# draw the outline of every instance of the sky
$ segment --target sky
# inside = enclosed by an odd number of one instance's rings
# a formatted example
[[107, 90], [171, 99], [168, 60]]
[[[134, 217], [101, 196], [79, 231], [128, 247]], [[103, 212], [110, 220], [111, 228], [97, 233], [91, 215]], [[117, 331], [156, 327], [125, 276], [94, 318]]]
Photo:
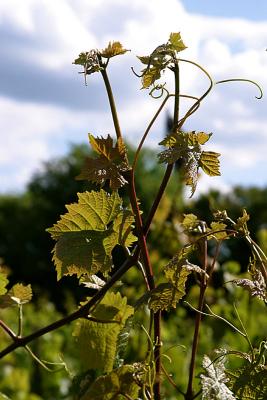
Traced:
[[[170, 32], [180, 32], [187, 48], [181, 56], [199, 63], [209, 71], [215, 81], [236, 78], [245, 78], [257, 81], [266, 94], [261, 100], [257, 100], [258, 89], [250, 83], [234, 82], [215, 86], [210, 95], [186, 124], [184, 129], [211, 132], [212, 136], [205, 148], [221, 153], [221, 177], [210, 178], [202, 175], [197, 191], [201, 193], [212, 187], [227, 191], [234, 185], [267, 186], [267, 15], [266, 0], [249, 1], [179, 0], [59, 0], [0, 0], [0, 129], [1, 135], [0, 158], [0, 193], [14, 193], [23, 191], [34, 173], [42, 170], [44, 161], [67, 154], [71, 143], [88, 143], [88, 132], [98, 136], [115, 135], [106, 95], [100, 74], [90, 75], [86, 87], [78, 66], [71, 64], [80, 52], [96, 48], [102, 49], [112, 40], [119, 40], [130, 52], [111, 60], [108, 70], [116, 101], [122, 130], [127, 140], [136, 146], [150, 120], [159, 106], [161, 100], [152, 99], [146, 90], [140, 90], [140, 80], [131, 72], [131, 65], [138, 72], [141, 66], [135, 55], [149, 55], [154, 48], [168, 40]], [[201, 72], [188, 64], [181, 64], [181, 92], [199, 97], [206, 89], [209, 82]], [[166, 115], [172, 108], [171, 102], [151, 131], [146, 143], [150, 147], [155, 147], [164, 135]], [[182, 112], [192, 104], [187, 100], [182, 102]], [[171, 77], [166, 76], [165, 80], [172, 91]]]

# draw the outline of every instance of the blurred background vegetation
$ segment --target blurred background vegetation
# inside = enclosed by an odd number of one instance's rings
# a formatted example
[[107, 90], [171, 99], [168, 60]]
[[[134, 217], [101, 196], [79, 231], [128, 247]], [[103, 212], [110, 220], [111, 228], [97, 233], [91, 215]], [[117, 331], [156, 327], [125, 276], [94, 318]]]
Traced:
[[[51, 260], [52, 239], [44, 230], [53, 225], [65, 211], [65, 205], [77, 201], [77, 192], [93, 189], [92, 185], [86, 182], [75, 180], [81, 169], [84, 159], [90, 152], [88, 145], [72, 145], [67, 156], [46, 162], [40, 171], [33, 176], [24, 193], [16, 195], [0, 195], [0, 254], [1, 262], [10, 272], [10, 286], [16, 282], [31, 283], [33, 288], [34, 296], [32, 303], [24, 307], [25, 334], [52, 322], [75, 308], [76, 304], [84, 298], [86, 291], [77, 285], [77, 280], [73, 277], [66, 277], [57, 283], [55, 270]], [[186, 199], [183, 190], [182, 180], [176, 168], [152, 226], [149, 243], [153, 265], [158, 272], [182, 246], [185, 239], [179, 225], [184, 213], [194, 213], [200, 218], [209, 222], [212, 217], [211, 211], [226, 209], [230, 217], [236, 220], [242, 213], [242, 208], [246, 208], [251, 217], [249, 227], [253, 237], [267, 250], [267, 188], [246, 187], [236, 187], [228, 194], [212, 191], [195, 199]], [[71, 326], [66, 326], [58, 331], [48, 334], [32, 343], [31, 349], [43, 359], [52, 362], [65, 362], [67, 367], [52, 373], [45, 370], [26, 353], [24, 349], [20, 349], [1, 360], [0, 381], [0, 390], [13, 400], [36, 400], [73, 399], [75, 390], [71, 386], [71, 379], [76, 372], [83, 373], [75, 347]], [[229, 240], [222, 247], [212, 286], [207, 293], [207, 301], [216, 313], [232, 321], [236, 320], [233, 307], [234, 301], [253, 344], [257, 345], [267, 335], [265, 308], [256, 300], [252, 300], [243, 290], [223, 283], [241, 275], [244, 276], [249, 260], [249, 250], [242, 240]], [[164, 314], [163, 331], [163, 351], [168, 357], [164, 363], [166, 370], [170, 372], [181, 389], [185, 387], [190, 355], [190, 345], [193, 333], [195, 312], [182, 303], [171, 314]], [[143, 212], [144, 221], [149, 210], [164, 172], [163, 166], [157, 163], [155, 152], [145, 148], [141, 154], [136, 173], [136, 188]], [[246, 342], [240, 336], [221, 321], [205, 317], [200, 338], [200, 354], [211, 354], [212, 350], [221, 346], [244, 351], [248, 350]], [[140, 312], [135, 318], [126, 357], [128, 362], [142, 360], [146, 350], [146, 336], [140, 325], [147, 323], [147, 315]], [[141, 273], [136, 269], [131, 269], [123, 279], [122, 291], [133, 305], [142, 294], [144, 289]], [[17, 309], [0, 310], [1, 318], [16, 331]], [[192, 305], [197, 304], [198, 288], [193, 281], [189, 283], [188, 296]], [[175, 389], [166, 383], [166, 399], [176, 399]], [[0, 334], [1, 350], [9, 343], [9, 339], [2, 330]], [[115, 266], [120, 263], [120, 254], [114, 254]], [[133, 149], [129, 148], [129, 156], [133, 158]], [[49, 365], [52, 369], [57, 370], [57, 365]], [[198, 371], [202, 362], [198, 359]]]

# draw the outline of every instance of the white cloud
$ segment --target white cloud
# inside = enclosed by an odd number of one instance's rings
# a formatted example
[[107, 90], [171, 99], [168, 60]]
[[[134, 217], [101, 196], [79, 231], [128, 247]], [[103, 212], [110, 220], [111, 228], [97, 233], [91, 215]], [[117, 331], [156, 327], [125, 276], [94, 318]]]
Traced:
[[[90, 77], [88, 88], [75, 91], [72, 86], [69, 94], [67, 86], [73, 81], [82, 88], [83, 81], [76, 76], [77, 69], [71, 67], [72, 60], [81, 51], [97, 47], [103, 48], [109, 40], [120, 40], [133, 51], [111, 63], [111, 80], [116, 86], [114, 92], [118, 102], [122, 128], [135, 145], [159, 105], [158, 101], [149, 98], [147, 92], [139, 90], [140, 84], [130, 71], [130, 65], [139, 66], [134, 58], [135, 54], [144, 55], [150, 53], [157, 45], [166, 41], [171, 31], [180, 31], [188, 48], [182, 56], [201, 62], [214, 76], [215, 80], [236, 77], [255, 79], [265, 88], [267, 84], [267, 56], [265, 51], [267, 40], [267, 23], [238, 19], [217, 18], [188, 14], [178, 0], [168, 0], [168, 6], [164, 0], [135, 0], [127, 4], [122, 0], [75, 0], [11, 0], [0, 2], [0, 27], [8, 38], [13, 38], [10, 47], [6, 39], [2, 48], [7, 68], [2, 75], [12, 90], [3, 92], [4, 96], [0, 100], [0, 127], [2, 134], [0, 158], [2, 190], [23, 185], [42, 160], [63, 152], [68, 141], [87, 141], [87, 131], [102, 135], [113, 132], [112, 124], [106, 102], [97, 95], [97, 90], [104, 91], [100, 78]], [[267, 141], [266, 100], [259, 102], [253, 98], [259, 93], [255, 87], [241, 83], [219, 85], [188, 124], [188, 128], [215, 131], [209, 148], [224, 153], [224, 161], [227, 165], [226, 174], [233, 168], [243, 170], [264, 159]], [[182, 93], [200, 95], [207, 86], [207, 79], [193, 66], [181, 64], [182, 82]], [[147, 142], [154, 146], [164, 133], [164, 115], [151, 131]], [[44, 88], [36, 89], [38, 83], [52, 71], [53, 75]], [[9, 78], [9, 69], [15, 65], [20, 71], [13, 73], [14, 80]], [[232, 174], [225, 177], [224, 186], [228, 187], [227, 180], [233, 182]], [[27, 92], [22, 93], [17, 90], [26, 82]], [[246, 183], [246, 176], [241, 173], [236, 177]], [[188, 101], [183, 101], [183, 109], [189, 105]], [[267, 182], [261, 170], [262, 182]], [[57, 100], [52, 104], [53, 95]], [[86, 111], [87, 97], [89, 106]], [[46, 95], [50, 90], [51, 96]]]

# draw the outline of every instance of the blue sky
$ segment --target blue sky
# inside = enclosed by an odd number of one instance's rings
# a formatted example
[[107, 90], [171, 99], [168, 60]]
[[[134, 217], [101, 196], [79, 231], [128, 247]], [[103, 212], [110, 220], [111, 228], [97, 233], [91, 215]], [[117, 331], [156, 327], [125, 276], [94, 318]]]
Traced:
[[226, 0], [222, 1], [210, 0], [183, 0], [182, 2], [187, 11], [189, 12], [207, 15], [210, 16], [224, 17], [231, 18], [245, 18], [250, 20], [259, 21], [266, 21], [267, 13], [267, 7], [266, 0], [247, 1], [237, 0]]
[[[122, 128], [128, 140], [136, 144], [159, 105], [159, 101], [150, 98], [147, 91], [140, 89], [140, 82], [132, 73], [130, 67], [140, 68], [135, 56], [149, 54], [156, 46], [167, 41], [170, 32], [180, 31], [188, 48], [182, 56], [197, 61], [209, 71], [215, 80], [240, 77], [256, 80], [267, 93], [267, 11], [263, 8], [266, 1], [260, 0], [256, 2], [200, 0], [133, 0], [129, 2], [122, 0], [1, 0], [0, 5], [0, 36], [1, 40], [0, 57], [0, 123], [1, 135], [0, 158], [0, 193], [22, 191], [34, 172], [42, 169], [43, 161], [65, 154], [71, 143], [86, 143], [88, 132], [98, 135], [114, 134], [106, 96], [100, 76], [96, 74], [90, 77], [86, 88], [78, 68], [71, 63], [81, 51], [105, 47], [110, 40], [119, 40], [132, 51], [110, 63], [109, 75], [113, 86]], [[206, 148], [221, 153], [221, 166], [222, 176], [217, 178], [201, 178], [198, 191], [205, 191], [211, 186], [226, 190], [235, 184], [267, 186], [267, 105], [266, 96], [261, 100], [255, 99], [258, 90], [250, 84], [234, 83], [216, 86], [209, 97], [186, 125], [189, 130], [205, 130], [214, 134]], [[183, 93], [199, 96], [207, 86], [207, 80], [195, 69], [184, 65], [181, 69]], [[155, 146], [162, 138], [166, 113], [172, 108], [170, 103], [148, 138], [147, 146]], [[182, 101], [182, 110], [189, 106], [188, 102]], [[167, 84], [173, 85], [166, 74]]]

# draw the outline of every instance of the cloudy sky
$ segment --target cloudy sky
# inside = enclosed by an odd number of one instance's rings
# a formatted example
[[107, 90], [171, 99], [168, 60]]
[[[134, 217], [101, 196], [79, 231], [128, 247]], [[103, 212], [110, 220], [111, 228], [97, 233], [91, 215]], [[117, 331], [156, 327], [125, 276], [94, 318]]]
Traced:
[[[182, 57], [197, 61], [209, 71], [215, 81], [230, 78], [245, 78], [256, 80], [266, 93], [262, 100], [257, 100], [257, 87], [242, 82], [216, 86], [209, 97], [187, 125], [186, 129], [203, 130], [214, 133], [206, 148], [222, 153], [221, 166], [222, 177], [201, 179], [199, 190], [203, 191], [212, 185], [224, 189], [236, 184], [267, 186], [267, 20], [266, 0], [248, 1], [174, 0], [0, 0], [0, 61], [0, 123], [1, 135], [0, 158], [0, 193], [22, 191], [34, 172], [42, 167], [42, 161], [67, 153], [70, 143], [87, 143], [87, 132], [99, 135], [114, 134], [100, 73], [90, 77], [86, 88], [78, 68], [71, 63], [81, 51], [105, 47], [110, 40], [120, 40], [131, 52], [116, 58], [110, 65], [109, 73], [117, 103], [123, 132], [132, 143], [136, 143], [159, 105], [159, 101], [151, 99], [146, 90], [140, 90], [140, 82], [132, 73], [130, 67], [140, 68], [134, 55], [147, 55], [158, 45], [167, 41], [170, 32], [180, 32], [188, 48]], [[200, 96], [208, 83], [199, 71], [184, 65], [182, 69], [182, 93]], [[152, 131], [147, 144], [154, 147], [161, 139], [164, 132], [165, 113]], [[184, 102], [184, 109], [189, 103]]]

